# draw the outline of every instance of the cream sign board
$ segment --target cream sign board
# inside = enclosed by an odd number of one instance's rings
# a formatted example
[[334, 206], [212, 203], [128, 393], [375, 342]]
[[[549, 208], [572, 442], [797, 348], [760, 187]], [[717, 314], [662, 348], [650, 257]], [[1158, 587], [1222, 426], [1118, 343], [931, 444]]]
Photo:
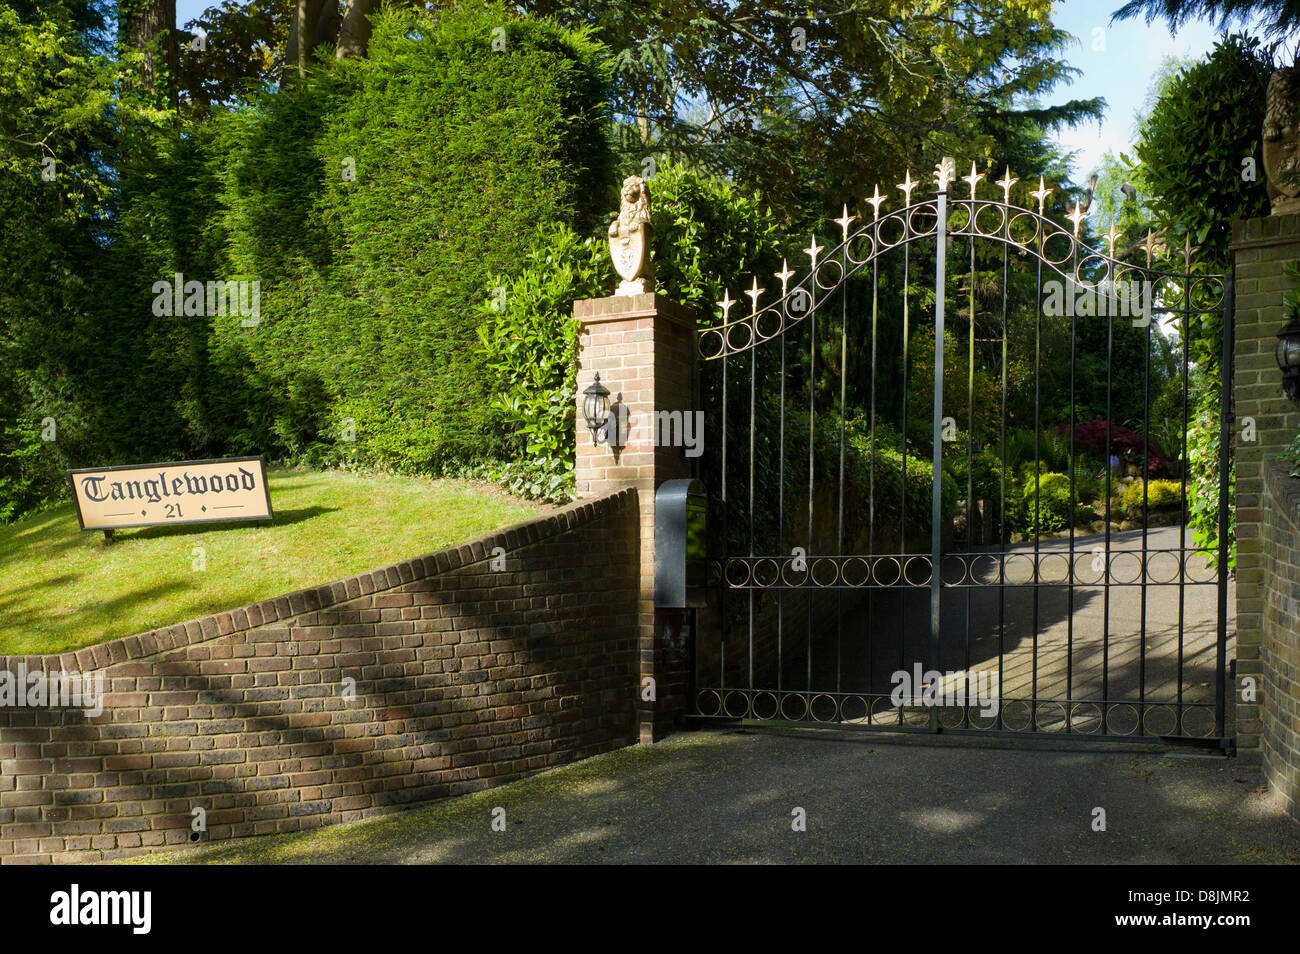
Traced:
[[68, 471], [81, 529], [110, 531], [119, 528], [177, 524], [269, 520], [273, 517], [262, 457], [237, 458], [76, 470]]

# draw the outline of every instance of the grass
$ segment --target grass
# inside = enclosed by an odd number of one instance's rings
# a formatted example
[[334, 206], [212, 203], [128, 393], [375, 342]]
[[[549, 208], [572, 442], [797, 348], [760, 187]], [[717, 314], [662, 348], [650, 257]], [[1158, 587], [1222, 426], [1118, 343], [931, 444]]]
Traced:
[[394, 477], [362, 477], [336, 472], [273, 470], [267, 474], [276, 519], [269, 525], [228, 524], [119, 530], [114, 545], [107, 545], [101, 532], [80, 532], [72, 503], [0, 527], [0, 654], [58, 653], [241, 606], [439, 550], [548, 510], [545, 506], [512, 498], [490, 484]]

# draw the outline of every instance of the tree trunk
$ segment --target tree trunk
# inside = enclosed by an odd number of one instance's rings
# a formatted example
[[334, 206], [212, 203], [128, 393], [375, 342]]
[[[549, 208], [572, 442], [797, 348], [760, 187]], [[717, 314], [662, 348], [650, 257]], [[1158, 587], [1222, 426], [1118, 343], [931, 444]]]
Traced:
[[327, 4], [327, 0], [297, 0], [297, 5], [291, 23], [286, 45], [285, 76], [295, 71], [302, 76], [305, 72], [312, 52], [323, 40], [322, 33], [328, 33], [331, 18], [337, 21], [336, 7], [333, 0]]
[[140, 9], [122, 19], [121, 30], [126, 45], [145, 54], [140, 83], [142, 89], [152, 91], [162, 88], [172, 106], [176, 105], [178, 96], [177, 81], [179, 65], [176, 24], [176, 0], [137, 0]]
[[336, 58], [340, 59], [350, 56], [365, 56], [372, 30], [368, 17], [375, 9], [375, 0], [348, 0], [339, 30]]

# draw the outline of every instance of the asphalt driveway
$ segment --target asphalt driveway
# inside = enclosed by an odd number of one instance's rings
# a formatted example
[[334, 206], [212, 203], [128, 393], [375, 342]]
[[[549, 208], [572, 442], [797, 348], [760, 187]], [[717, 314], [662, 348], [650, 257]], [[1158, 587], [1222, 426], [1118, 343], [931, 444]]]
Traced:
[[[1300, 826], [1285, 816], [1257, 774], [1218, 754], [1113, 743], [1102, 746], [1047, 740], [1006, 741], [807, 730], [723, 731], [683, 732], [656, 746], [625, 749], [493, 789], [365, 821], [300, 833], [194, 846], [132, 860], [147, 863], [1137, 863], [1300, 863]], [[1095, 830], [1098, 808], [1105, 812], [1105, 831]]]

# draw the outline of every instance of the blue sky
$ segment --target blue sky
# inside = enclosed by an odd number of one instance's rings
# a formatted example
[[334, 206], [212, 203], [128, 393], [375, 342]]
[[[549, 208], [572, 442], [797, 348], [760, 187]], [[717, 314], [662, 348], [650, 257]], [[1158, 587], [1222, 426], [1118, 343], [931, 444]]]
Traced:
[[[1083, 183], [1107, 150], [1117, 153], [1128, 150], [1134, 134], [1135, 115], [1144, 108], [1152, 82], [1162, 63], [1169, 57], [1199, 58], [1210, 51], [1221, 32], [1211, 29], [1203, 19], [1184, 25], [1175, 36], [1161, 20], [1148, 27], [1142, 19], [1110, 22], [1111, 12], [1121, 6], [1124, 0], [1065, 0], [1056, 5], [1053, 19], [1057, 26], [1075, 35], [1078, 41], [1063, 55], [1069, 64], [1082, 70], [1069, 87], [1061, 85], [1047, 101], [1054, 103], [1101, 96], [1108, 102], [1107, 113], [1100, 126], [1094, 122], [1062, 131], [1056, 138], [1065, 149], [1078, 151], [1073, 164], [1076, 182]], [[1095, 30], [1102, 30], [1100, 49], [1094, 49]]]
[[[1109, 105], [1102, 124], [1090, 123], [1061, 132], [1057, 138], [1064, 148], [1079, 152], [1074, 163], [1075, 181], [1084, 182], [1107, 149], [1117, 153], [1127, 149], [1132, 138], [1135, 114], [1143, 107], [1154, 75], [1167, 56], [1200, 57], [1210, 50], [1217, 35], [1204, 21], [1189, 23], [1174, 36], [1161, 21], [1148, 27], [1142, 20], [1109, 23], [1111, 12], [1121, 6], [1124, 0], [1063, 0], [1055, 7], [1054, 22], [1079, 38], [1064, 54], [1065, 60], [1082, 71], [1068, 88], [1062, 84], [1048, 100], [1053, 103], [1102, 95]], [[178, 24], [182, 24], [198, 15], [215, 0], [177, 0]], [[1095, 45], [1096, 29], [1102, 30], [1103, 43]]]

